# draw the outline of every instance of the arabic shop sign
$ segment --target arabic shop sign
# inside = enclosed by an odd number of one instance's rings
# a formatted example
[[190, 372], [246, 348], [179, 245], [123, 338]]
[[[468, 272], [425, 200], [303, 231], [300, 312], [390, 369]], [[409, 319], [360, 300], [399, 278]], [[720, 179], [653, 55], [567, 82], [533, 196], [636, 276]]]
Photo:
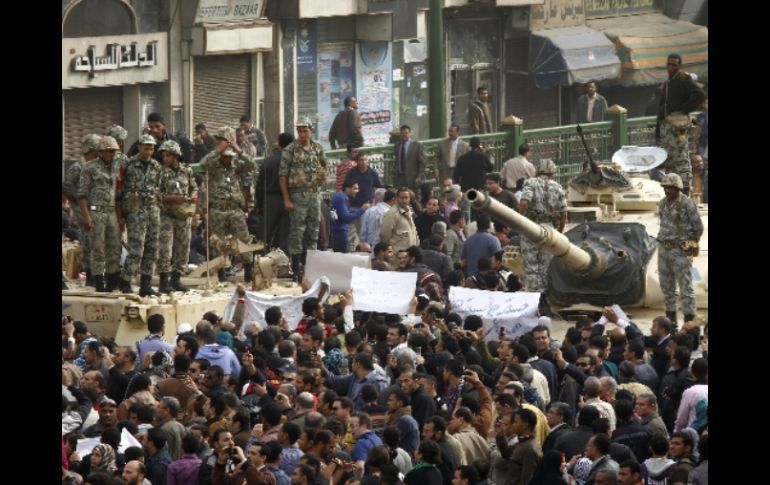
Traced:
[[585, 0], [585, 11], [587, 18], [608, 17], [622, 14], [639, 13], [647, 13], [660, 11], [661, 0]]
[[585, 15], [583, 5], [583, 0], [545, 0], [544, 5], [534, 5], [530, 7], [531, 11], [530, 30], [537, 30], [561, 27], [567, 27], [585, 24]]
[[255, 19], [264, 17], [265, 0], [200, 0], [199, 6], [195, 18], [195, 23], [199, 23], [248, 19]]
[[62, 39], [62, 88], [93, 87], [164, 81], [168, 79], [168, 51], [167, 32], [147, 34]]

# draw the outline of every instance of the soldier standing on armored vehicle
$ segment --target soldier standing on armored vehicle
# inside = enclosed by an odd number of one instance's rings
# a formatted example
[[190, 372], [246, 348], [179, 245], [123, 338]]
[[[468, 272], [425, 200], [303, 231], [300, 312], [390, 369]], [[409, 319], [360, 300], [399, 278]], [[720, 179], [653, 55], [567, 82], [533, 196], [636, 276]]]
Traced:
[[296, 124], [298, 138], [283, 150], [279, 171], [279, 182], [284, 201], [284, 208], [290, 215], [290, 227], [288, 241], [292, 270], [300, 282], [301, 278], [301, 268], [306, 262], [306, 250], [315, 248], [318, 242], [320, 214], [320, 196], [319, 191], [326, 179], [327, 162], [321, 144], [311, 139], [313, 128], [309, 119], [302, 117]]
[[[518, 212], [536, 223], [552, 227], [562, 233], [567, 219], [565, 192], [559, 183], [551, 179], [556, 171], [556, 164], [551, 159], [544, 159], [539, 162], [536, 177], [525, 180]], [[521, 250], [526, 291], [543, 293], [547, 290], [547, 271], [553, 255], [536, 244], [523, 237], [521, 241]]]
[[139, 152], [129, 159], [121, 170], [123, 181], [118, 193], [119, 204], [118, 209], [121, 219], [121, 226], [126, 223], [128, 235], [128, 255], [125, 261], [120, 282], [120, 290], [124, 293], [132, 293], [131, 280], [139, 268], [140, 274], [140, 296], [161, 296], [151, 286], [151, 280], [158, 254], [158, 241], [160, 221], [159, 199], [161, 166], [153, 157], [157, 140], [151, 135], [142, 135], [139, 140]]
[[[98, 157], [85, 165], [81, 174], [77, 193], [83, 222], [83, 230], [89, 232], [91, 240], [90, 265], [95, 287], [97, 292], [112, 291], [116, 287], [120, 269], [120, 237], [116, 209], [116, 185], [119, 175], [119, 166], [113, 161], [114, 153], [120, 149], [114, 137], [105, 136], [98, 143]], [[105, 269], [109, 286], [105, 287]]]
[[667, 173], [678, 173], [682, 180], [684, 194], [689, 196], [689, 191], [692, 184], [692, 172], [690, 163], [689, 146], [687, 135], [691, 126], [689, 118], [689, 113], [699, 108], [705, 99], [705, 94], [688, 73], [681, 71], [682, 57], [678, 54], [669, 54], [666, 66], [670, 78], [663, 83], [661, 96], [658, 110], [655, 134], [656, 142], [667, 151], [668, 157], [663, 166]]
[[[209, 198], [210, 213], [208, 219], [212, 234], [223, 240], [230, 233], [245, 243], [252, 241], [245, 222], [248, 211], [247, 201], [251, 200], [250, 190], [252, 179], [252, 172], [257, 169], [254, 161], [245, 155], [237, 144], [235, 131], [232, 127], [226, 126], [219, 129], [214, 136], [216, 141], [215, 149], [201, 159], [200, 167], [208, 173], [207, 197]], [[250, 258], [244, 265], [244, 279], [251, 282], [253, 263]], [[218, 273], [219, 282], [225, 281], [225, 271], [223, 267]], [[218, 255], [212, 253], [211, 258]]]
[[667, 174], [661, 183], [667, 196], [658, 203], [660, 219], [660, 229], [657, 238], [659, 244], [658, 253], [658, 266], [660, 285], [664, 298], [666, 316], [676, 325], [677, 291], [677, 283], [682, 293], [682, 305], [685, 323], [695, 318], [696, 305], [695, 294], [692, 282], [692, 257], [697, 256], [698, 250], [698, 242], [704, 230], [703, 224], [694, 201], [682, 193], [683, 183], [678, 174]]
[[90, 231], [85, 230], [83, 223], [83, 217], [77, 199], [77, 194], [80, 182], [82, 171], [89, 162], [98, 156], [99, 143], [101, 136], [94, 134], [87, 134], [82, 140], [82, 153], [81, 160], [71, 165], [66, 173], [62, 189], [64, 196], [70, 201], [71, 207], [71, 216], [74, 224], [80, 232], [81, 254], [80, 269], [86, 273], [86, 285], [91, 287], [94, 283], [90, 266]]
[[[189, 291], [181, 282], [181, 274], [187, 267], [190, 246], [191, 228], [191, 219], [194, 214], [198, 196], [198, 188], [191, 169], [180, 161], [182, 154], [179, 144], [172, 140], [168, 140], [158, 149], [163, 153], [164, 163], [161, 173], [160, 189], [162, 206], [160, 224], [158, 269], [160, 276], [159, 292], [164, 293], [175, 291]], [[169, 283], [169, 270], [173, 271]]]

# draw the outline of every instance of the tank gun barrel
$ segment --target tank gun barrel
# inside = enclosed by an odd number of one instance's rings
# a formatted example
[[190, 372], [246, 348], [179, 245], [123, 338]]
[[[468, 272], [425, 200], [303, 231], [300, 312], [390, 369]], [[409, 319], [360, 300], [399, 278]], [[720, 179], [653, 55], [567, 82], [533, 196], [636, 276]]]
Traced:
[[598, 266], [602, 266], [595, 257], [585, 250], [571, 243], [567, 237], [553, 228], [538, 224], [530, 220], [484, 193], [476, 190], [472, 189], [466, 192], [466, 196], [471, 203], [473, 208], [481, 211], [517, 230], [530, 241], [541, 246], [547, 251], [564, 261], [566, 265], [577, 273], [586, 274], [594, 273]]

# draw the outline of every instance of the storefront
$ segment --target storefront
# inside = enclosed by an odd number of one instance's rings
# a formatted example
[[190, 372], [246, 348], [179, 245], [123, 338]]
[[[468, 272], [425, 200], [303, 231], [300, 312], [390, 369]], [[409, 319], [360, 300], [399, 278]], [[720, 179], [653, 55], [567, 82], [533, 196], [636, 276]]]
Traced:
[[[110, 124], [119, 124], [127, 128], [129, 143], [138, 137], [143, 121], [151, 111], [158, 111], [168, 104], [166, 97], [168, 74], [168, 34], [160, 31], [159, 21], [148, 21], [143, 15], [158, 6], [152, 1], [143, 2], [138, 11], [119, 0], [74, 0], [63, 6], [62, 23], [62, 101], [63, 135], [62, 160], [75, 160], [80, 158], [81, 139], [88, 133], [104, 134]], [[105, 22], [92, 22], [96, 11], [110, 20]]]
[[249, 115], [256, 126], [264, 129], [264, 116], [263, 53], [271, 51], [273, 46], [273, 24], [264, 18], [265, 0], [240, 0], [236, 2], [225, 0], [201, 0], [195, 15], [195, 20], [191, 30], [192, 100], [190, 130], [198, 123], [206, 123], [210, 132], [224, 125], [237, 127], [242, 116]]

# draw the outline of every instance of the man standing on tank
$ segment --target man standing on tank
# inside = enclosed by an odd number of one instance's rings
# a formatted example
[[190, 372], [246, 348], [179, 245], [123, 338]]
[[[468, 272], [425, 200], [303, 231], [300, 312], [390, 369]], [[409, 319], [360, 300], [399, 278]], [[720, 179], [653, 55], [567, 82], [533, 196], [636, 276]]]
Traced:
[[140, 296], [161, 296], [151, 286], [151, 280], [158, 254], [158, 242], [160, 223], [160, 180], [161, 166], [153, 157], [157, 142], [153, 135], [142, 135], [139, 140], [139, 152], [129, 159], [121, 170], [123, 181], [117, 197], [120, 204], [118, 208], [120, 226], [126, 223], [128, 234], [128, 254], [123, 269], [120, 282], [120, 290], [124, 293], [132, 293], [131, 280], [139, 268], [140, 274]]
[[[77, 194], [83, 221], [83, 230], [89, 232], [91, 240], [90, 266], [97, 292], [112, 291], [116, 286], [120, 268], [120, 235], [118, 227], [116, 208], [116, 185], [119, 174], [119, 166], [113, 161], [114, 153], [120, 149], [114, 138], [106, 136], [101, 138], [98, 145], [98, 157], [86, 164], [81, 173]], [[110, 287], [105, 288], [105, 270]]]
[[[251, 240], [246, 223], [246, 216], [248, 212], [247, 201], [251, 200], [251, 190], [252, 172], [256, 169], [256, 165], [252, 159], [243, 154], [237, 143], [235, 131], [232, 127], [224, 126], [218, 130], [214, 136], [216, 141], [215, 149], [201, 159], [200, 166], [208, 173], [207, 190], [210, 211], [209, 220], [211, 232], [222, 240], [230, 233], [243, 242], [248, 244]], [[252, 277], [253, 262], [250, 257], [244, 265], [244, 281], [251, 281]], [[225, 272], [223, 268], [218, 271], [219, 282], [226, 281]], [[215, 251], [212, 257], [219, 255]]]
[[688, 135], [690, 123], [686, 123], [687, 129], [681, 127], [675, 128], [672, 124], [676, 117], [684, 115], [689, 117], [689, 113], [700, 108], [706, 98], [704, 93], [687, 72], [681, 71], [682, 59], [679, 54], [672, 53], [668, 56], [666, 66], [670, 78], [662, 84], [662, 92], [658, 110], [655, 137], [658, 144], [667, 151], [668, 157], [662, 167], [669, 173], [678, 173], [682, 180], [684, 194], [689, 196], [689, 191], [692, 184], [692, 172], [690, 160]]
[[692, 282], [692, 257], [697, 255], [697, 244], [701, 237], [704, 228], [696, 203], [682, 192], [683, 182], [678, 174], [672, 173], [666, 175], [661, 182], [666, 195], [658, 204], [660, 219], [660, 229], [657, 237], [658, 243], [658, 267], [661, 290], [664, 296], [665, 313], [672, 323], [676, 323], [677, 295], [677, 284], [682, 292], [682, 306], [685, 322], [694, 320], [696, 308], [695, 294]]
[[304, 117], [298, 120], [295, 126], [297, 131], [297, 139], [283, 150], [279, 171], [279, 182], [284, 201], [284, 210], [290, 213], [290, 226], [288, 244], [292, 267], [295, 277], [301, 280], [302, 267], [306, 262], [306, 250], [315, 248], [318, 242], [320, 223], [320, 191], [326, 179], [327, 163], [322, 145], [312, 140], [313, 125], [308, 118]]
[[[528, 179], [524, 182], [521, 199], [519, 206], [519, 213], [536, 223], [563, 231], [567, 218], [565, 194], [563, 189], [559, 183], [552, 179], [556, 169], [556, 164], [550, 159], [544, 159], [539, 162], [536, 177]], [[525, 283], [527, 291], [541, 293], [547, 291], [547, 272], [553, 255], [538, 245], [522, 237], [521, 242], [521, 250]]]

